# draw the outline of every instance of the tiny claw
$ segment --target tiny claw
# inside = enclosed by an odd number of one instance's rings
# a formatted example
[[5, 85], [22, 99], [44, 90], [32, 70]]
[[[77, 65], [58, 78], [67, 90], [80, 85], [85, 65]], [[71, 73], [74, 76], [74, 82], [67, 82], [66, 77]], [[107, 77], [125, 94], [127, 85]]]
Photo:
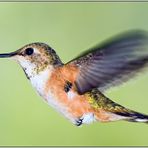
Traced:
[[80, 119], [76, 120], [76, 126], [81, 126], [79, 125], [83, 124], [83, 119], [82, 118], [78, 118]]

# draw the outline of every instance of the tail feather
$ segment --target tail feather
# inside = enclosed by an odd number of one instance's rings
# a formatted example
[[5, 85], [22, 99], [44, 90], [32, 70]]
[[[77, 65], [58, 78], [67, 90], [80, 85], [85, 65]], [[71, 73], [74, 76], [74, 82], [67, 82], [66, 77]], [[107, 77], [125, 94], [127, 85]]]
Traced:
[[139, 122], [148, 123], [148, 115], [147, 115], [133, 111], [130, 112], [126, 112], [122, 113], [124, 112], [120, 113], [122, 112], [118, 113], [120, 112], [116, 113], [117, 114], [128, 118], [124, 119], [125, 120], [131, 122]]
[[135, 112], [132, 114], [131, 115], [130, 119], [126, 120], [128, 121], [133, 122], [139, 122], [148, 123], [148, 115], [143, 114], [141, 113]]

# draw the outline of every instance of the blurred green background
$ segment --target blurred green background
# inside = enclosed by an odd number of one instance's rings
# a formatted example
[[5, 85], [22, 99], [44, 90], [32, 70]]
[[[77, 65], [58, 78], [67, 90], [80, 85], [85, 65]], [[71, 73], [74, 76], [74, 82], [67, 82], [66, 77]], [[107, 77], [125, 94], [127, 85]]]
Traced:
[[[141, 29], [148, 30], [148, 3], [89, 3], [51, 3], [4, 3], [0, 2], [0, 53], [13, 51], [28, 43], [39, 41], [47, 43], [56, 50], [64, 62], [68, 61], [76, 56], [81, 52], [109, 37], [125, 30], [136, 29], [136, 28]], [[131, 123], [123, 121], [108, 123], [96, 123], [89, 125], [85, 125], [79, 128], [73, 125], [54, 110], [44, 103], [31, 86], [19, 65], [13, 61], [6, 59], [1, 59], [0, 64], [0, 146], [144, 146], [148, 145], [148, 125], [141, 123]], [[119, 87], [106, 92], [106, 95], [115, 101], [129, 108], [148, 114], [148, 71], [144, 74], [142, 74], [137, 78]]]

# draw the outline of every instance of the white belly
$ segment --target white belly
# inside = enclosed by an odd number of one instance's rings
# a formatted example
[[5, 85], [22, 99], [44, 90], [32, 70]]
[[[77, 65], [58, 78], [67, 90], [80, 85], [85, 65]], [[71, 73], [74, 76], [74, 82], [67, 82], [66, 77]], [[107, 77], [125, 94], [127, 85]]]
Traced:
[[76, 120], [74, 116], [68, 112], [67, 107], [63, 105], [63, 104], [56, 100], [60, 100], [55, 98], [54, 98], [53, 94], [49, 91], [47, 97], [46, 95], [47, 103], [58, 112], [65, 116], [65, 117], [73, 123], [75, 123], [75, 119]]

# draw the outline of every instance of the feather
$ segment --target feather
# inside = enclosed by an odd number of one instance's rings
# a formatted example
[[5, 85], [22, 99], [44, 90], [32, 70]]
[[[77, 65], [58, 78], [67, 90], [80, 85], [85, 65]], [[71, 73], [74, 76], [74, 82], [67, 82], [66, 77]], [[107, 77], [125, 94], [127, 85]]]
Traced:
[[148, 33], [145, 31], [136, 30], [134, 31], [129, 31], [118, 35], [91, 49], [66, 64], [72, 64], [76, 65], [79, 69], [80, 71], [76, 79], [75, 83], [79, 94], [82, 94], [93, 89], [93, 88], [97, 88], [101, 91], [104, 91], [109, 88], [113, 86], [116, 86], [125, 82], [142, 70], [147, 65], [148, 61]]

